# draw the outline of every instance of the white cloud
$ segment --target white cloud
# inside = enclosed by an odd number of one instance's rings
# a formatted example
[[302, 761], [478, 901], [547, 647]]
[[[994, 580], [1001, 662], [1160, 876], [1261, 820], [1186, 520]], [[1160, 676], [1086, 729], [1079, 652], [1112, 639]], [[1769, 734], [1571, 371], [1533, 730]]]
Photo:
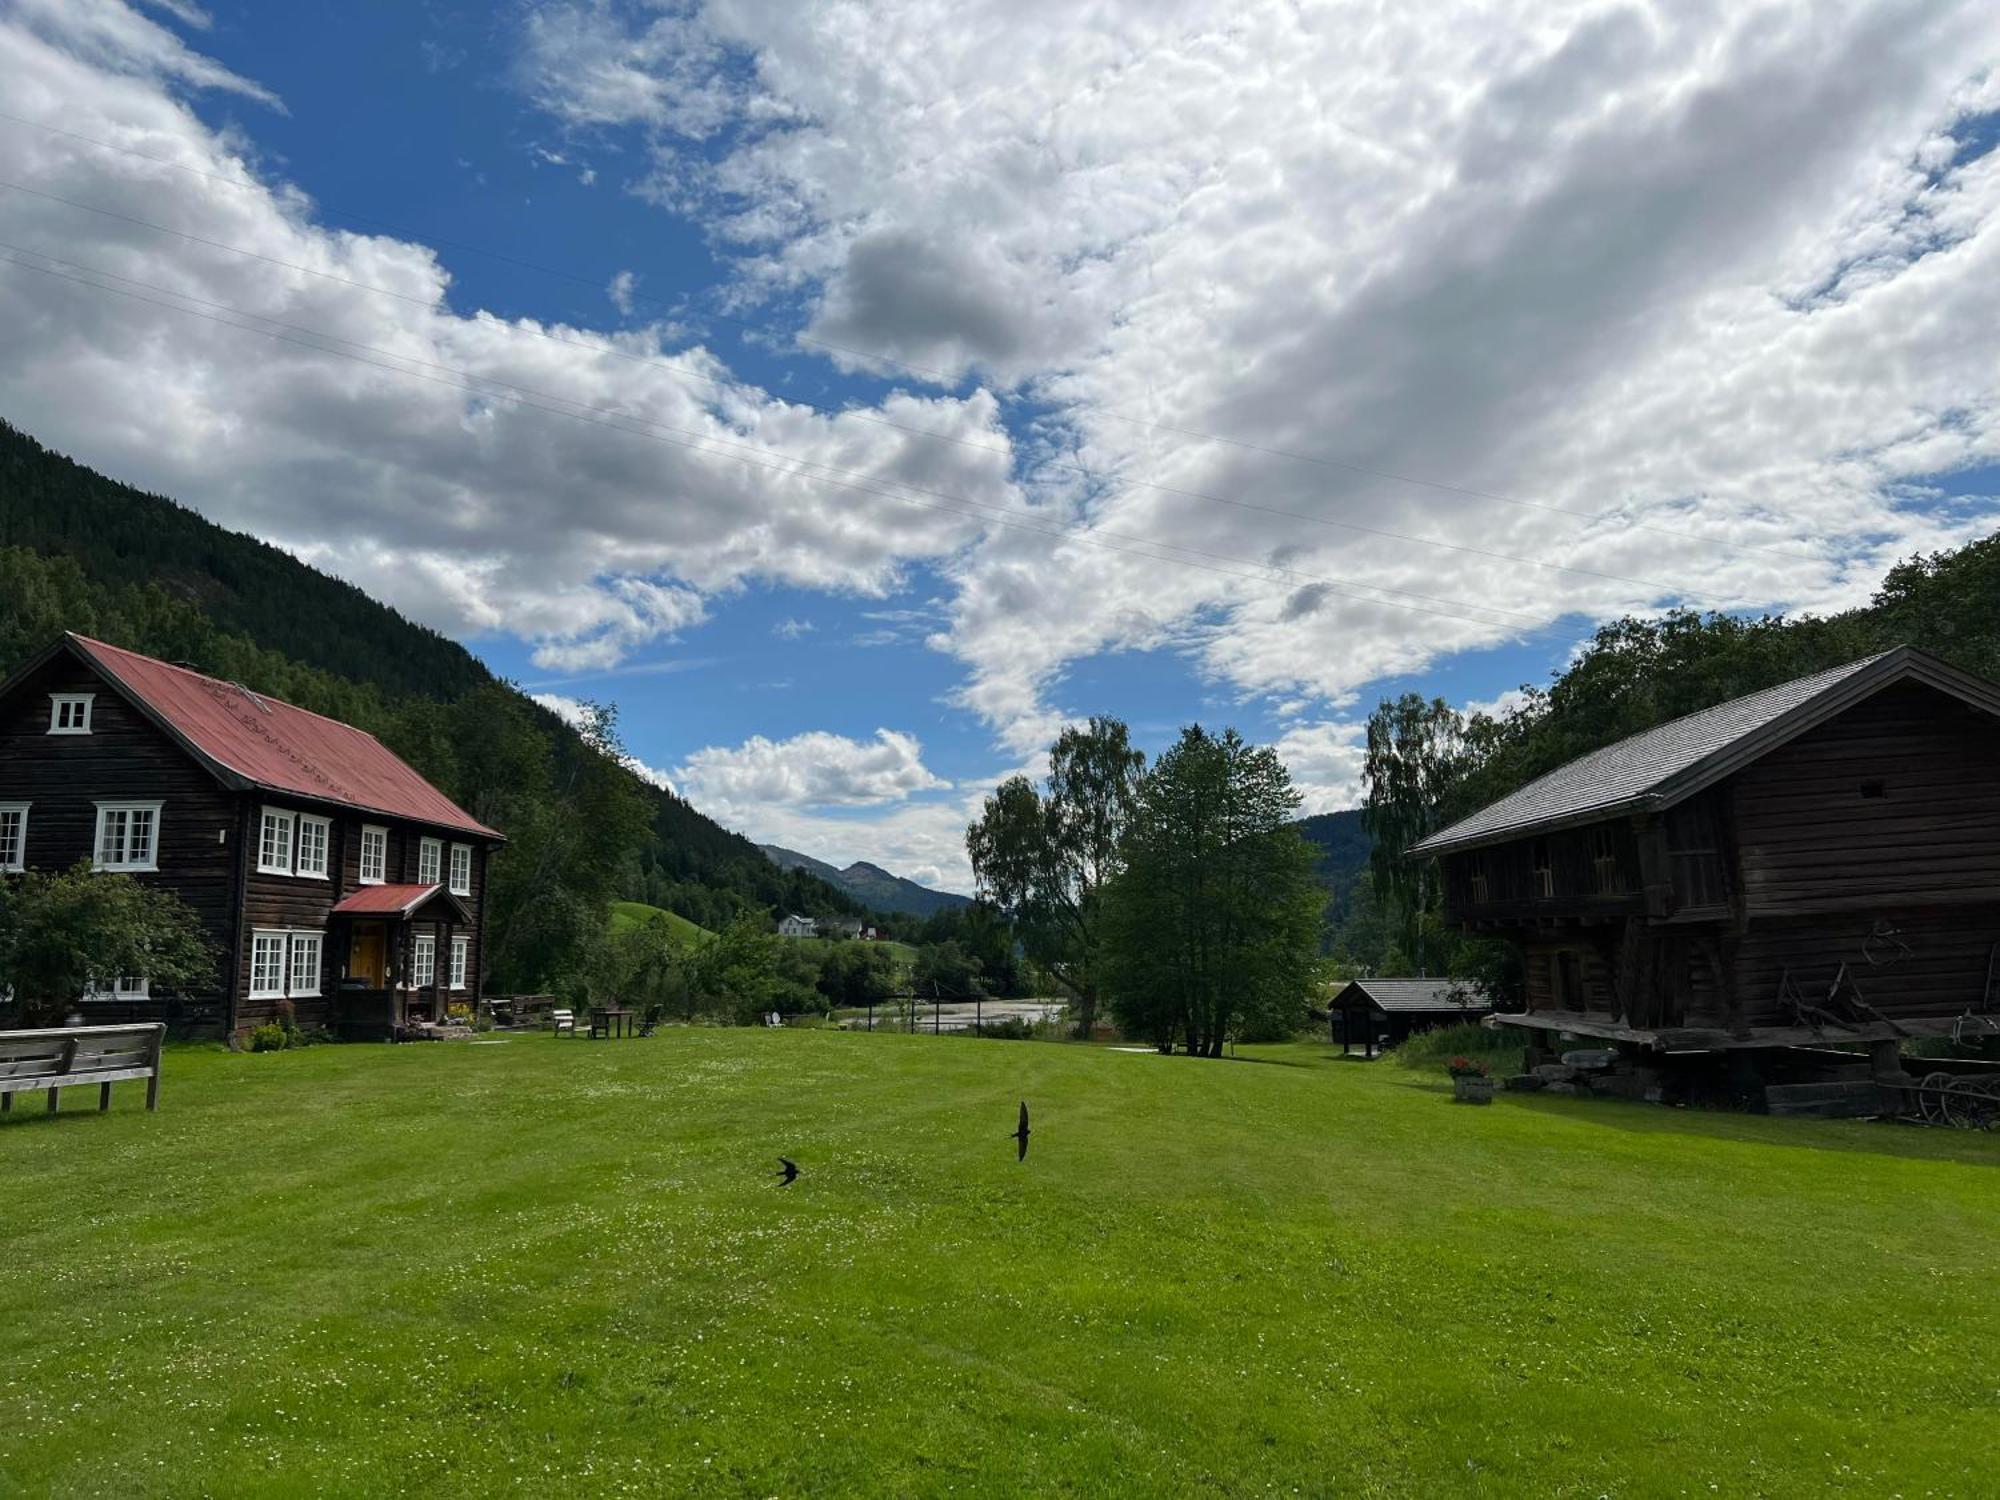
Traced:
[[771, 626], [771, 633], [778, 638], [788, 640], [795, 640], [813, 632], [816, 628], [812, 621], [789, 617]]
[[855, 806], [900, 801], [916, 793], [948, 788], [950, 783], [934, 775], [923, 765], [920, 742], [906, 733], [881, 727], [872, 740], [863, 741], [823, 731], [808, 732], [778, 742], [756, 735], [737, 747], [708, 747], [691, 754], [676, 773], [691, 799], [709, 805], [742, 808], [773, 804], [798, 807]]
[[1270, 1], [1134, 0], [1076, 9], [938, 0], [839, 8], [722, 1], [632, 24], [606, 6], [545, 7], [565, 46], [526, 53], [537, 96], [568, 121], [637, 123], [655, 132], [655, 195], [703, 219], [736, 261], [742, 295], [805, 298], [811, 350], [854, 364], [864, 351], [1018, 390], [1054, 411], [1027, 470], [1044, 515], [1189, 549], [1176, 566], [1146, 544], [1097, 546], [995, 529], [945, 568], [955, 587], [940, 639], [968, 671], [959, 699], [1017, 752], [1044, 741], [1067, 665], [1108, 648], [1171, 646], [1232, 690], [1339, 708], [1368, 683], [1459, 651], [1664, 603], [1835, 608], [1863, 597], [1892, 557], [1964, 540], [1991, 525], [1974, 511], [1907, 502], [1912, 478], [2000, 459], [2000, 375], [1983, 334], [2000, 316], [2000, 153], [1964, 161], [1957, 122], [2000, 104], [2000, 10], [1969, 0], [1913, 11], [1896, 0], [1768, 0], [1743, 6], [1433, 5], [1360, 16]]
[[633, 309], [638, 277], [634, 271], [627, 269], [618, 271], [607, 286], [607, 295], [614, 306], [621, 314], [629, 316]]
[[[893, 396], [880, 409], [822, 413], [741, 383], [702, 347], [671, 347], [659, 327], [612, 333], [451, 310], [444, 267], [424, 245], [321, 228], [303, 195], [260, 172], [237, 139], [208, 129], [176, 96], [175, 88], [257, 88], [200, 60], [156, 23], [107, 0], [62, 7], [37, 2], [0, 18], [0, 75], [8, 79], [8, 110], [71, 134], [0, 124], [0, 178], [126, 216], [110, 219], [29, 194], [9, 193], [7, 238], [34, 267], [0, 263], [0, 349], [33, 354], [0, 361], [0, 412], [42, 440], [144, 487], [186, 498], [215, 519], [281, 543], [423, 621], [462, 636], [506, 632], [531, 642], [536, 662], [555, 672], [599, 670], [703, 620], [710, 600], [755, 580], [880, 597], [896, 589], [908, 562], [943, 560], [979, 537], [979, 518], [899, 501], [917, 483], [1006, 510], [1023, 504], [1010, 475], [1011, 447], [992, 398]], [[872, 419], [880, 417], [965, 440], [942, 446]], [[227, 323], [280, 331], [278, 341]]]
[[1300, 815], [1311, 815], [1357, 806], [1363, 799], [1361, 772], [1366, 753], [1366, 723], [1327, 721], [1289, 726], [1274, 746], [1302, 797]]

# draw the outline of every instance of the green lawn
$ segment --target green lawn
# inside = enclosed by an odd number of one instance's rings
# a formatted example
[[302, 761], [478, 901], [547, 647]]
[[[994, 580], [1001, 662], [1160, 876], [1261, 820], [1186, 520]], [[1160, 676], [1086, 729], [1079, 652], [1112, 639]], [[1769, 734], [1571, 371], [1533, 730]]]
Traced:
[[665, 918], [673, 938], [683, 943], [708, 935], [707, 929], [677, 913], [635, 901], [616, 901], [611, 905], [611, 928], [615, 932], [629, 928], [643, 921]]
[[[1297, 1046], [1208, 1063], [1065, 1045], [807, 1031], [672, 1030], [645, 1041], [327, 1047], [261, 1056], [172, 1049], [157, 1116], [129, 1084], [108, 1118], [81, 1095], [53, 1122], [32, 1098], [0, 1127], [0, 1494], [1078, 1494], [1991, 1495], [2000, 1445], [2000, 1141], [1856, 1123], [1783, 1122], [1529, 1095], [1477, 1109], [1448, 1104], [1441, 1080]], [[1008, 1134], [1019, 1097], [1036, 1108], [1033, 1152], [1017, 1166]], [[782, 1150], [805, 1169], [789, 1190], [768, 1175]]]

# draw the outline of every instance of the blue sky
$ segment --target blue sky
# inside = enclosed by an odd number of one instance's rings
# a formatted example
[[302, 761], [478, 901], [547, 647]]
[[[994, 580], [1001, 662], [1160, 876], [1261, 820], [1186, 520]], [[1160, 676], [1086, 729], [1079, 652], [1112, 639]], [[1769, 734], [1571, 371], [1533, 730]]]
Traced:
[[1278, 744], [1313, 810], [1355, 800], [1362, 720], [1377, 697], [1411, 689], [1477, 704], [1548, 676], [1599, 621], [1681, 603], [1736, 610], [1841, 608], [1864, 599], [1893, 559], [1985, 534], [2000, 484], [2000, 380], [1982, 336], [2000, 313], [2000, 24], [1987, 6], [1945, 4], [1921, 22], [1864, 0], [1834, 23], [1809, 4], [1767, 0], [1726, 17], [1646, 18], [1613, 3], [1535, 22], [1441, 0], [1365, 30], [1272, 0], [1105, 3], [1087, 19], [994, 3], [654, 5], [632, 0], [273, 6], [230, 0], [18, 0], [0, 8], [0, 66], [14, 82], [0, 131], [7, 262], [0, 295], [0, 413], [78, 457], [289, 547], [453, 635], [550, 703], [614, 699], [633, 760], [754, 836], [963, 888], [962, 824], [998, 776], [1026, 770], [1066, 718], [1112, 712], [1152, 751], [1196, 718]]

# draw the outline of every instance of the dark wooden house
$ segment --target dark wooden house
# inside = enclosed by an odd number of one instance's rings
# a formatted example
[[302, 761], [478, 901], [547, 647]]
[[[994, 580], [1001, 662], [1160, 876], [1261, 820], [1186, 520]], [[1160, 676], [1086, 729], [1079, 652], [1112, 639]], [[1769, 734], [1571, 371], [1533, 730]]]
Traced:
[[288, 1001], [301, 1025], [341, 1026], [353, 1033], [382, 1035], [478, 995], [483, 969], [482, 923], [488, 858], [502, 835], [478, 822], [365, 731], [196, 672], [71, 634], [49, 647], [0, 688], [0, 871], [67, 868], [82, 860], [173, 889], [198, 913], [221, 955], [213, 985], [183, 995], [155, 991], [146, 975], [102, 976], [78, 1003], [88, 1021], [165, 1020], [189, 1030], [233, 1033], [273, 1019]]
[[1379, 1047], [1393, 1047], [1419, 1031], [1483, 1020], [1494, 1008], [1483, 992], [1465, 981], [1446, 978], [1365, 978], [1347, 983], [1331, 1003], [1332, 1040], [1340, 1041], [1344, 1054], [1359, 1046], [1371, 1058]]
[[1522, 954], [1528, 1012], [1499, 1018], [1504, 1023], [1683, 1052], [1837, 1041], [1892, 1045], [1903, 1036], [2000, 1027], [2000, 689], [1911, 648], [1900, 648], [1682, 717], [1577, 759], [1416, 845], [1442, 862], [1448, 917], [1461, 927], [1510, 938]]

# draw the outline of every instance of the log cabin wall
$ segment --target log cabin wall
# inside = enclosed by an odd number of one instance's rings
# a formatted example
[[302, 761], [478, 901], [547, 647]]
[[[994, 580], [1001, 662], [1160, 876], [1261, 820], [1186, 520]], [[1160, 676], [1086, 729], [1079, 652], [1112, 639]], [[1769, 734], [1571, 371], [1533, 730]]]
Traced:
[[[30, 802], [24, 853], [28, 868], [59, 871], [95, 855], [98, 800], [159, 801], [155, 872], [134, 875], [144, 884], [171, 887], [193, 908], [221, 956], [228, 954], [233, 933], [234, 881], [239, 838], [236, 798], [90, 668], [67, 654], [57, 654], [0, 704], [0, 802]], [[100, 1024], [163, 1019], [182, 1025], [221, 1027], [228, 1011], [227, 956], [218, 958], [214, 984], [178, 997], [162, 989], [142, 1001], [92, 1000], [83, 1005], [87, 1021]], [[89, 734], [50, 734], [50, 693], [92, 694]]]
[[1806, 912], [2000, 902], [2000, 737], [1991, 718], [1918, 684], [1903, 684], [1882, 693], [1765, 757], [1733, 778], [1731, 805], [1747, 916], [1751, 919]]

